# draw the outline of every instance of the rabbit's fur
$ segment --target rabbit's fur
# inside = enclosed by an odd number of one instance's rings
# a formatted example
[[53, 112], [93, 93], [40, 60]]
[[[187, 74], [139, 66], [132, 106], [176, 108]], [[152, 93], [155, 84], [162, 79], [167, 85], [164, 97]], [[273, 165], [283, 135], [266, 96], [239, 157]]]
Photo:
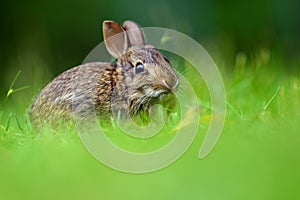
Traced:
[[152, 100], [157, 98], [162, 94], [170, 94], [174, 92], [178, 86], [178, 78], [167, 59], [153, 46], [144, 44], [144, 37], [138, 25], [131, 21], [125, 21], [122, 26], [115, 22], [111, 21], [104, 21], [103, 26], [103, 30], [106, 47], [109, 53], [117, 59], [116, 63], [93, 62], [81, 65], [70, 69], [57, 76], [41, 90], [30, 110], [30, 119], [36, 127], [41, 122], [46, 122], [52, 125], [56, 123], [58, 119], [70, 119], [71, 114], [75, 114], [85, 119], [94, 109], [97, 115], [109, 117], [113, 110], [133, 116], [140, 111], [147, 111], [151, 105]]

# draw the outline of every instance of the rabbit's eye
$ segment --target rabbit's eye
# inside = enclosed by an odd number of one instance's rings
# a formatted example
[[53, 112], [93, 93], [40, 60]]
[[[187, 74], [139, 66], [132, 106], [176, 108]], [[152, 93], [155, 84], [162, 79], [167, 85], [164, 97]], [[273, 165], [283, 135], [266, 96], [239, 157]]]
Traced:
[[144, 71], [144, 65], [143, 64], [139, 62], [139, 63], [136, 64], [135, 71], [136, 73], [140, 73]]

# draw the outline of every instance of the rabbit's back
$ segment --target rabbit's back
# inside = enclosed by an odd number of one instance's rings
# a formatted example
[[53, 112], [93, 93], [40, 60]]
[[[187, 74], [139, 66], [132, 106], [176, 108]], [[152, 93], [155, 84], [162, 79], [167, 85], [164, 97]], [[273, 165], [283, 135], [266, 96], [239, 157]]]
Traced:
[[103, 85], [103, 80], [107, 80], [110, 79], [110, 72], [113, 71], [113, 67], [110, 63], [96, 62], [81, 65], [68, 70], [59, 75], [55, 78], [43, 88], [32, 105], [30, 111], [30, 116], [31, 120], [34, 124], [38, 124], [42, 121], [46, 121], [55, 124], [58, 119], [69, 119], [73, 111], [82, 116], [92, 112], [95, 108], [103, 112], [107, 110], [110, 103], [104, 101], [108, 99], [106, 90], [112, 89], [108, 87], [112, 84]]

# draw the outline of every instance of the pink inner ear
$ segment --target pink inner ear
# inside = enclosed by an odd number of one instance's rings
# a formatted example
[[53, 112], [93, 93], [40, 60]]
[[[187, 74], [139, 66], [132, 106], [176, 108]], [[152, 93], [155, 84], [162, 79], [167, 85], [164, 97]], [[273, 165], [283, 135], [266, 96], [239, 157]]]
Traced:
[[128, 47], [128, 43], [126, 33], [122, 26], [121, 27], [118, 23], [111, 21], [104, 21], [103, 26], [103, 31], [106, 47], [109, 53], [116, 58], [117, 58], [124, 54], [126, 51]]

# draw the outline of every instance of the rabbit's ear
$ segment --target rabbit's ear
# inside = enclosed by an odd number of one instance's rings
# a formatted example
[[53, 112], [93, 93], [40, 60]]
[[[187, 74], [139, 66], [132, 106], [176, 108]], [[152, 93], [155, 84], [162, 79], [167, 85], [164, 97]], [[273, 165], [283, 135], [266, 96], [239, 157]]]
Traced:
[[110, 54], [116, 58], [117, 58], [124, 54], [126, 51], [128, 47], [128, 45], [127, 36], [125, 31], [122, 26], [115, 22], [106, 20], [106, 21], [103, 22], [103, 31], [105, 44], [107, 49]]
[[144, 39], [143, 33], [142, 32], [139, 26], [135, 22], [128, 20], [123, 23], [123, 26], [127, 32], [127, 35], [129, 39], [131, 46], [138, 46], [143, 45], [145, 44]]

